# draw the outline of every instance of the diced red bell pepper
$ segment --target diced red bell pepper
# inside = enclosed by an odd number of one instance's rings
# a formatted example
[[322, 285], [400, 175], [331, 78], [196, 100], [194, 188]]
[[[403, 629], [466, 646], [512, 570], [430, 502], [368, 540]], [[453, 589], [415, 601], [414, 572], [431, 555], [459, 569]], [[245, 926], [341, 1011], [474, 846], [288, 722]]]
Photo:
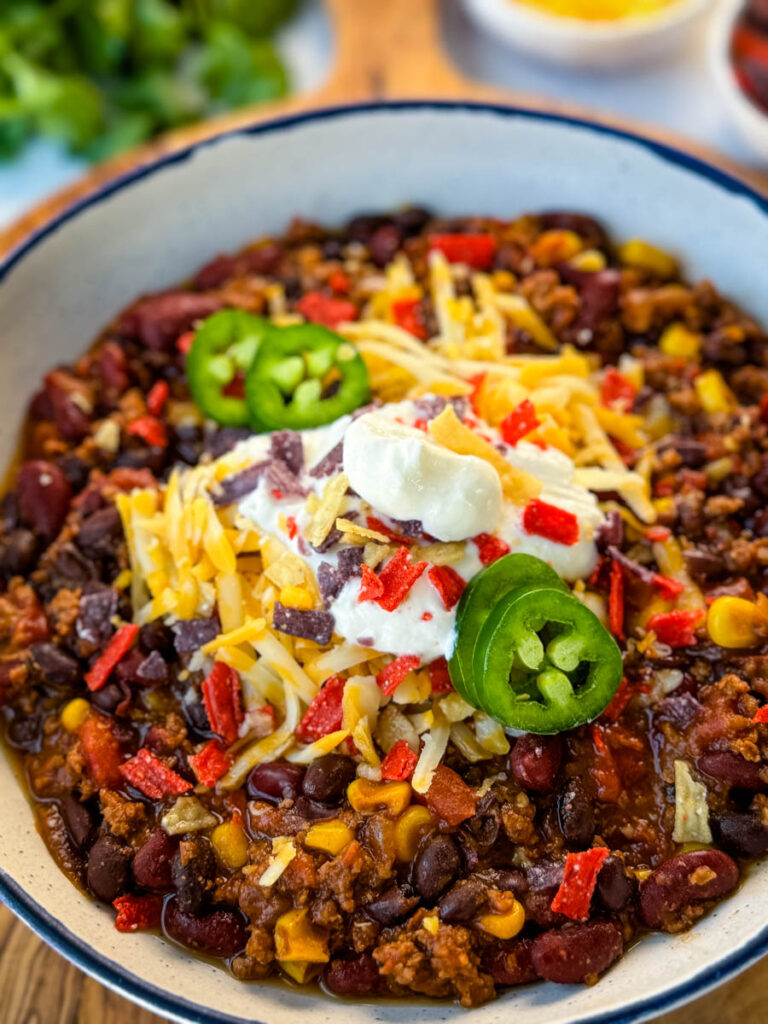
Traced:
[[433, 694], [441, 694], [451, 692], [454, 688], [450, 676], [446, 659], [440, 658], [433, 662], [428, 666], [428, 670], [431, 684], [431, 690]]
[[169, 768], [154, 754], [142, 747], [134, 757], [120, 765], [120, 772], [129, 784], [152, 799], [159, 799], [171, 795], [179, 795], [192, 789], [192, 783], [185, 779]]
[[158, 380], [153, 385], [147, 395], [146, 399], [146, 403], [148, 411], [151, 415], [156, 417], [160, 415], [169, 396], [170, 390], [167, 381], [163, 380]]
[[383, 592], [381, 596], [375, 599], [381, 607], [390, 612], [395, 610], [407, 596], [411, 588], [427, 567], [427, 561], [412, 563], [410, 553], [406, 547], [402, 545], [379, 573], [378, 579], [383, 588]]
[[660, 642], [674, 648], [691, 646], [697, 644], [697, 638], [694, 631], [696, 626], [704, 616], [703, 610], [699, 609], [686, 610], [682, 609], [676, 609], [669, 612], [657, 613], [650, 617], [647, 623], [647, 628], [653, 631]]
[[154, 416], [146, 415], [136, 419], [127, 425], [126, 431], [130, 434], [138, 437], [152, 447], [165, 448], [168, 443], [167, 431], [164, 423]]
[[124, 759], [122, 748], [120, 743], [114, 734], [111, 720], [100, 714], [91, 714], [81, 726], [79, 738], [90, 776], [98, 788], [116, 788], [122, 781], [120, 767]]
[[532, 499], [526, 506], [523, 513], [523, 528], [527, 533], [537, 535], [567, 546], [571, 546], [577, 543], [579, 538], [579, 530], [578, 519], [573, 513], [538, 499]]
[[298, 532], [298, 526], [295, 517], [289, 515], [286, 519], [287, 534], [290, 540], [295, 538]]
[[503, 539], [490, 534], [484, 533], [472, 538], [478, 549], [478, 556], [483, 566], [489, 565], [510, 552], [510, 545]]
[[112, 637], [106, 648], [93, 664], [85, 675], [85, 680], [90, 691], [97, 691], [104, 686], [115, 667], [130, 649], [139, 631], [138, 624], [125, 624], [118, 629]]
[[393, 301], [391, 305], [392, 314], [395, 324], [419, 339], [424, 341], [428, 340], [428, 333], [424, 318], [420, 298], [405, 298]]
[[311, 291], [304, 294], [297, 304], [297, 310], [309, 321], [334, 329], [342, 322], [357, 320], [359, 313], [357, 306], [349, 300], [331, 296], [319, 291]]
[[768, 724], [768, 704], [767, 704], [760, 707], [753, 717], [752, 721], [757, 724]]
[[307, 709], [301, 721], [295, 731], [296, 738], [303, 743], [310, 743], [340, 729], [343, 721], [342, 700], [346, 680], [339, 676], [331, 676], [326, 681]]
[[616, 638], [620, 640], [624, 638], [624, 579], [622, 567], [619, 562], [614, 560], [611, 564], [609, 598], [609, 623], [611, 631]]
[[459, 601], [466, 586], [466, 581], [453, 569], [449, 566], [432, 566], [428, 572], [428, 578], [438, 592], [446, 610], [451, 610]]
[[732, 38], [732, 51], [735, 58], [742, 59], [747, 58], [764, 65], [768, 65], [768, 38], [762, 33], [755, 30], [744, 24], [737, 24], [734, 30]]
[[654, 586], [658, 588], [661, 597], [666, 600], [672, 600], [681, 594], [685, 589], [685, 585], [679, 581], [667, 576], [658, 573], [654, 573], [652, 581]]
[[611, 722], [616, 722], [634, 695], [634, 690], [627, 679], [623, 677], [618, 688], [610, 702], [602, 713], [601, 718]]
[[411, 546], [414, 542], [412, 538], [408, 538], [394, 531], [381, 520], [377, 517], [370, 515], [366, 517], [366, 524], [368, 529], [381, 533], [385, 536], [392, 542], [400, 545]]
[[601, 390], [601, 400], [603, 405], [609, 407], [621, 400], [627, 409], [631, 408], [637, 393], [633, 383], [612, 366], [605, 370]]
[[198, 753], [189, 757], [188, 761], [200, 783], [212, 788], [216, 783], [228, 770], [232, 762], [231, 757], [226, 753], [217, 739], [210, 739]]
[[343, 295], [348, 295], [351, 289], [351, 282], [349, 277], [342, 269], [336, 269], [331, 274], [328, 280], [329, 287], [336, 293]]
[[456, 772], [441, 763], [435, 770], [430, 786], [425, 795], [426, 804], [435, 816], [446, 822], [450, 827], [454, 827], [475, 814], [477, 800], [474, 792]]
[[611, 749], [607, 745], [601, 728], [596, 722], [591, 725], [591, 734], [594, 750], [594, 762], [589, 771], [595, 781], [598, 800], [605, 803], [614, 803], [618, 801], [622, 791], [622, 785]]
[[498, 245], [496, 238], [492, 235], [479, 233], [471, 234], [456, 234], [433, 234], [429, 236], [428, 242], [430, 250], [440, 251], [450, 263], [465, 263], [472, 267], [483, 270], [491, 269], [497, 251]]
[[469, 378], [469, 383], [473, 386], [469, 396], [472, 409], [476, 416], [480, 416], [479, 401], [480, 392], [486, 379], [486, 373], [479, 373]]
[[671, 532], [668, 527], [660, 526], [659, 525], [648, 528], [645, 532], [645, 538], [651, 542], [665, 542], [669, 537]]
[[541, 425], [535, 411], [534, 405], [529, 399], [525, 399], [500, 422], [499, 429], [503, 440], [509, 445], [514, 446], [529, 433], [536, 429]]
[[201, 686], [204, 705], [211, 728], [228, 746], [238, 738], [239, 727], [244, 717], [241, 703], [240, 684], [237, 672], [230, 666], [222, 662], [216, 662]]
[[361, 586], [358, 598], [358, 604], [367, 601], [376, 600], [384, 595], [384, 585], [374, 571], [374, 570], [364, 563], [361, 568], [362, 572]]
[[384, 696], [391, 696], [408, 674], [418, 668], [420, 664], [419, 657], [411, 655], [403, 655], [396, 658], [381, 670], [375, 678]]
[[551, 904], [551, 910], [556, 913], [560, 913], [574, 920], [585, 920], [589, 915], [591, 902], [601, 868], [610, 854], [610, 850], [603, 847], [595, 847], [588, 850], [567, 854], [563, 878], [559, 888]]
[[188, 331], [179, 336], [176, 341], [176, 350], [183, 355], [187, 355], [191, 349], [195, 336], [196, 331]]
[[418, 761], [418, 755], [411, 749], [406, 740], [402, 739], [396, 742], [385, 757], [381, 764], [381, 778], [388, 781], [401, 781], [410, 779]]
[[162, 905], [162, 897], [158, 895], [136, 895], [128, 894], [117, 898], [112, 902], [117, 912], [115, 927], [119, 932], [134, 932], [139, 930], [159, 927], [161, 919]]

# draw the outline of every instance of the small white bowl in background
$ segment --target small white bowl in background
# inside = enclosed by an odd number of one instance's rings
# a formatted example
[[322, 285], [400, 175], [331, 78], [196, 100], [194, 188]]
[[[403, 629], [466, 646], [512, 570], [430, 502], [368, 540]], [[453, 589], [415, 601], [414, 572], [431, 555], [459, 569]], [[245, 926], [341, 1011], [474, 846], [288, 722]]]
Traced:
[[743, 0], [722, 0], [710, 26], [709, 43], [709, 57], [711, 70], [719, 91], [723, 98], [737, 130], [754, 152], [768, 161], [768, 115], [761, 110], [739, 86], [731, 56], [731, 44], [735, 24], [745, 5]]
[[656, 14], [600, 22], [549, 14], [515, 0], [463, 0], [464, 7], [469, 16], [490, 33], [517, 48], [555, 63], [593, 70], [620, 68], [655, 61], [685, 41], [693, 24], [708, 8], [710, 0], [676, 0]]

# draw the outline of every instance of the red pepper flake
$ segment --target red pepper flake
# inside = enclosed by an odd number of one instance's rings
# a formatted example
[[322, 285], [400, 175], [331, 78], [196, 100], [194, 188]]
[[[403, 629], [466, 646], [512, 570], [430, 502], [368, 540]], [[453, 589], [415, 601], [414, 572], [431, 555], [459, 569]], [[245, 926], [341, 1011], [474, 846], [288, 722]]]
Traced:
[[85, 675], [85, 680], [89, 689], [93, 691], [101, 689], [106, 683], [111, 673], [119, 662], [127, 653], [131, 647], [139, 631], [138, 624], [125, 624], [116, 631], [103, 652], [97, 659]]
[[621, 795], [622, 785], [612, 752], [606, 743], [601, 728], [596, 722], [591, 725], [591, 734], [594, 750], [594, 762], [590, 770], [595, 782], [598, 800], [607, 803], [616, 803]]
[[286, 519], [287, 533], [288, 537], [292, 540], [296, 537], [298, 531], [298, 527], [294, 516], [288, 516]]
[[154, 416], [147, 415], [137, 418], [127, 425], [126, 429], [127, 433], [138, 437], [152, 447], [165, 448], [168, 444], [167, 430], [164, 423]]
[[166, 796], [183, 794], [192, 788], [192, 783], [185, 779], [169, 768], [155, 755], [145, 748], [141, 748], [136, 755], [120, 766], [120, 772], [129, 784], [152, 799], [160, 799]]
[[535, 411], [534, 405], [529, 399], [525, 399], [511, 412], [503, 419], [499, 426], [500, 433], [504, 441], [511, 446], [515, 447], [521, 439], [541, 425]]
[[601, 390], [601, 401], [604, 406], [611, 406], [615, 403], [620, 401], [625, 409], [631, 409], [637, 393], [633, 383], [613, 367], [608, 367], [604, 373]]
[[679, 581], [667, 576], [658, 573], [654, 573], [652, 579], [653, 585], [657, 587], [660, 592], [660, 596], [665, 600], [673, 600], [685, 590], [685, 585]]
[[421, 620], [425, 622], [433, 621], [432, 620], [434, 616], [433, 616], [432, 612], [426, 611], [422, 613]]
[[176, 341], [176, 350], [183, 355], [187, 355], [191, 349], [195, 336], [195, 331], [188, 331], [179, 336]]
[[523, 528], [527, 533], [541, 536], [553, 541], [567, 546], [571, 546], [577, 543], [579, 538], [578, 518], [572, 513], [538, 499], [532, 499], [526, 506], [523, 513]]
[[119, 786], [122, 781], [120, 769], [124, 757], [120, 743], [114, 734], [111, 720], [100, 714], [91, 714], [80, 728], [79, 738], [90, 776], [97, 787], [113, 789]]
[[367, 565], [363, 563], [361, 567], [362, 577], [360, 591], [358, 597], [358, 603], [371, 600], [376, 600], [384, 595], [384, 585], [372, 569]]
[[351, 282], [349, 277], [342, 269], [335, 269], [327, 280], [330, 287], [335, 293], [343, 295], [348, 295], [351, 289]]
[[404, 655], [396, 658], [376, 675], [376, 681], [384, 696], [391, 696], [408, 674], [418, 668], [421, 660], [416, 656], [410, 655]]
[[767, 704], [760, 707], [753, 717], [751, 722], [758, 724], [768, 724], [768, 704]]
[[432, 662], [428, 667], [428, 671], [431, 684], [431, 690], [433, 694], [451, 693], [454, 689], [451, 679], [446, 658], [442, 657]]
[[624, 676], [618, 688], [610, 702], [602, 713], [601, 717], [611, 722], [616, 722], [619, 718], [634, 695], [634, 689]]
[[395, 325], [408, 332], [420, 340], [426, 341], [429, 335], [424, 318], [421, 303], [418, 298], [406, 298], [395, 300], [391, 304], [392, 315]]
[[307, 709], [301, 721], [295, 731], [296, 738], [303, 743], [310, 743], [340, 729], [343, 721], [342, 700], [346, 680], [339, 676], [331, 676], [326, 681]]
[[482, 270], [487, 270], [491, 268], [498, 248], [497, 241], [493, 235], [483, 233], [467, 234], [454, 233], [452, 234], [433, 234], [429, 236], [428, 241], [430, 251], [440, 251], [449, 263], [465, 263], [472, 267]]
[[500, 538], [486, 533], [482, 533], [473, 538], [473, 540], [478, 549], [478, 556], [483, 566], [489, 565], [510, 552], [510, 547], [508, 543]]
[[390, 612], [395, 610], [407, 596], [411, 588], [427, 567], [427, 561], [412, 563], [410, 554], [407, 548], [402, 546], [384, 567], [379, 574], [378, 579], [383, 588], [383, 594], [375, 600], [385, 610]]
[[367, 528], [380, 533], [387, 537], [391, 542], [408, 546], [412, 545], [414, 542], [412, 538], [408, 538], [394, 531], [390, 528], [381, 520], [375, 516], [369, 515], [366, 519]]
[[278, 488], [275, 488], [271, 490], [272, 497], [276, 500], [282, 500], [284, 497], [283, 491]]
[[357, 306], [348, 300], [330, 296], [319, 291], [311, 291], [304, 294], [297, 304], [297, 310], [309, 321], [334, 329], [342, 322], [357, 320], [359, 313]]
[[406, 740], [402, 739], [395, 743], [381, 763], [381, 778], [388, 781], [401, 781], [410, 779], [418, 761], [418, 755], [411, 749]]
[[428, 432], [428, 421], [424, 418], [418, 418], [413, 421], [413, 427], [420, 430], [424, 432]]
[[432, 566], [428, 572], [428, 578], [437, 591], [446, 610], [451, 610], [459, 601], [466, 586], [466, 581], [453, 569], [449, 566]]
[[597, 563], [587, 582], [589, 587], [593, 587], [597, 586], [600, 580], [606, 561], [603, 555], [599, 555]]
[[609, 604], [609, 623], [611, 631], [616, 638], [620, 640], [624, 639], [624, 578], [622, 568], [618, 561], [612, 561], [610, 575]]
[[211, 728], [228, 746], [238, 738], [239, 727], [244, 718], [241, 702], [239, 677], [232, 667], [222, 662], [216, 662], [201, 686], [204, 706]]
[[117, 912], [115, 927], [119, 932], [134, 932], [141, 929], [156, 928], [160, 925], [162, 906], [162, 897], [153, 894], [139, 896], [128, 894], [116, 898], [112, 903]]
[[216, 783], [228, 770], [232, 762], [231, 757], [225, 752], [217, 739], [210, 739], [199, 752], [189, 757], [188, 761], [200, 783], [212, 788]]
[[476, 416], [480, 416], [479, 405], [479, 395], [486, 378], [486, 373], [479, 373], [469, 378], [469, 382], [472, 387], [469, 397], [471, 407]]
[[169, 396], [170, 391], [168, 383], [164, 380], [158, 380], [153, 385], [147, 395], [146, 399], [146, 403], [148, 411], [152, 416], [159, 416], [162, 411]]
[[438, 818], [444, 820], [449, 827], [455, 827], [465, 820], [475, 815], [477, 800], [474, 792], [455, 771], [442, 764], [436, 767], [430, 786], [425, 795], [426, 803], [430, 811]]
[[549, 908], [556, 913], [560, 913], [573, 920], [585, 920], [589, 915], [591, 901], [600, 871], [605, 861], [610, 854], [610, 850], [603, 847], [595, 847], [591, 849], [567, 855], [562, 882]]
[[649, 528], [645, 532], [645, 538], [651, 542], [663, 542], [667, 540], [671, 533], [670, 529], [666, 527], [657, 525]]
[[704, 616], [704, 611], [700, 609], [685, 610], [680, 608], [673, 611], [655, 614], [648, 619], [647, 628], [653, 631], [660, 642], [674, 648], [686, 647], [694, 645], [698, 642], [694, 632], [695, 627]]

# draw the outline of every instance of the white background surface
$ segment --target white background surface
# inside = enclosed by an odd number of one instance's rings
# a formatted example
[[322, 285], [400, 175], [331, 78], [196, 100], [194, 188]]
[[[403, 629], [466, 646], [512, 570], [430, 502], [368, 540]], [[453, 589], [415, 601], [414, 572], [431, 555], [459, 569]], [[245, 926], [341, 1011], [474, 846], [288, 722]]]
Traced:
[[[445, 47], [457, 66], [468, 76], [544, 97], [565, 97], [577, 103], [663, 125], [694, 138], [707, 142], [737, 158], [754, 164], [755, 160], [729, 123], [726, 109], [716, 90], [707, 65], [706, 44], [707, 20], [695, 30], [673, 59], [619, 73], [589, 73], [555, 67], [527, 58], [488, 36], [468, 21], [456, 0], [444, 0], [443, 30]], [[0, 166], [0, 226], [7, 223], [40, 197], [75, 178], [84, 166], [51, 143], [40, 140], [26, 149], [21, 159]], [[279, 42], [296, 90], [310, 89], [321, 82], [330, 63], [332, 40], [319, 0], [308, 0], [302, 14], [284, 32]]]

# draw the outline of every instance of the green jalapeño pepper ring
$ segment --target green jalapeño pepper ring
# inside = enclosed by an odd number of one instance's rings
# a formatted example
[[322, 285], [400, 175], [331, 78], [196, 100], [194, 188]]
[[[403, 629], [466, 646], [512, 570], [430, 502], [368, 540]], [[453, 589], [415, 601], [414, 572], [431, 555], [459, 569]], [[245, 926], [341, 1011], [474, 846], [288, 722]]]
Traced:
[[[239, 310], [223, 310], [208, 316], [196, 333], [187, 360], [187, 375], [192, 398], [206, 416], [225, 426], [243, 427], [249, 424], [248, 407], [242, 392], [237, 394], [238, 377], [243, 378], [264, 338], [274, 329], [268, 321]], [[228, 389], [235, 393], [227, 394]]]
[[501, 601], [520, 588], [547, 587], [568, 589], [556, 572], [541, 559], [525, 554], [509, 554], [494, 562], [471, 579], [464, 591], [456, 612], [457, 639], [449, 665], [449, 672], [455, 689], [470, 703], [477, 707], [479, 699], [473, 673], [473, 660], [475, 645], [484, 622]]
[[488, 617], [475, 646], [473, 666], [479, 702], [484, 711], [508, 727], [537, 734], [558, 733], [594, 720], [610, 702], [622, 679], [622, 657], [618, 645], [594, 613], [566, 591], [547, 587], [533, 587], [514, 592]]
[[251, 427], [258, 432], [276, 431], [284, 428], [299, 430], [321, 426], [357, 409], [368, 401], [370, 394], [368, 373], [364, 361], [356, 349], [337, 334], [320, 325], [307, 323], [273, 330], [258, 350], [246, 376], [246, 397], [249, 409]]

